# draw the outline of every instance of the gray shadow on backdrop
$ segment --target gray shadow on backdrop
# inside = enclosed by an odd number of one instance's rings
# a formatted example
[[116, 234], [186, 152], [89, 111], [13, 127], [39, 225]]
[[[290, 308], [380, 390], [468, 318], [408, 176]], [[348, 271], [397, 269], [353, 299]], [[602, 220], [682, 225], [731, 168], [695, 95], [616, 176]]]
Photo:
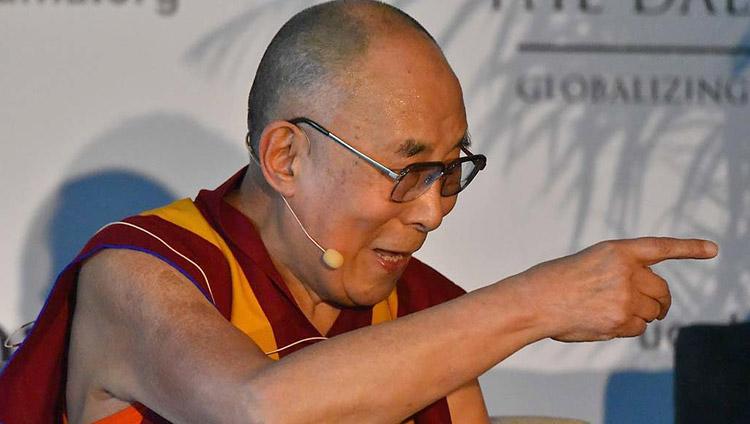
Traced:
[[233, 143], [187, 116], [162, 113], [157, 113], [127, 120], [92, 140], [71, 163], [66, 174], [74, 176], [65, 181], [40, 207], [35, 214], [23, 248], [21, 278], [21, 302], [19, 310], [23, 319], [32, 320], [38, 313], [56, 276], [99, 228], [107, 223], [169, 203], [178, 197], [170, 187], [185, 181], [204, 182], [204, 187], [195, 186], [195, 195], [199, 188], [212, 188], [244, 164], [245, 158], [239, 142]]

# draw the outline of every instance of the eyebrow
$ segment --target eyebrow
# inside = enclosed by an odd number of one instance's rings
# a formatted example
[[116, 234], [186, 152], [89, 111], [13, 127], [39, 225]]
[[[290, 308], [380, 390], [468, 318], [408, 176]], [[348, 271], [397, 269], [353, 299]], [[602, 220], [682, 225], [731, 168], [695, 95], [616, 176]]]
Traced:
[[[430, 152], [433, 148], [426, 143], [412, 139], [408, 139], [398, 147], [396, 153], [409, 158], [424, 152]], [[471, 144], [471, 136], [467, 130], [459, 141], [454, 147], [453, 149], [468, 148]]]
[[417, 155], [423, 152], [428, 151], [433, 149], [425, 143], [418, 141], [414, 139], [408, 139], [400, 145], [397, 150], [396, 153], [405, 157], [409, 158]]
[[455, 147], [456, 148], [466, 148], [470, 147], [472, 143], [472, 139], [470, 134], [468, 130], [467, 130], [462, 137]]

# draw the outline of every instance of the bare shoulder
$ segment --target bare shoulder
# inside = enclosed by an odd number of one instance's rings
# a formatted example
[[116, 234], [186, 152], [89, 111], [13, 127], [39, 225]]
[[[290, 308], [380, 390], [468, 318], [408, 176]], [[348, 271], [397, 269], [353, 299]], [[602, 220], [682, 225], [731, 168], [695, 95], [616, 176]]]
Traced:
[[[138, 401], [169, 416], [171, 411], [179, 411], [189, 399], [200, 396], [200, 387], [189, 381], [199, 375], [194, 369], [209, 357], [218, 354], [210, 340], [240, 351], [248, 358], [265, 359], [251, 341], [227, 322], [190, 281], [170, 265], [156, 257], [139, 251], [116, 249], [99, 252], [84, 264], [79, 275], [68, 360], [67, 405], [71, 422], [89, 422], [112, 414]], [[223, 375], [228, 371], [218, 363], [213, 365], [213, 371]], [[202, 367], [211, 374], [211, 367]]]
[[170, 319], [175, 310], [182, 309], [187, 305], [205, 311], [214, 311], [213, 307], [193, 284], [172, 266], [152, 255], [138, 251], [123, 249], [107, 249], [94, 256], [83, 265], [78, 280], [77, 302], [76, 313], [80, 310], [100, 314], [99, 318], [114, 320], [120, 329], [124, 325], [136, 325], [144, 319], [148, 320], [149, 326], [154, 324], [154, 319]]

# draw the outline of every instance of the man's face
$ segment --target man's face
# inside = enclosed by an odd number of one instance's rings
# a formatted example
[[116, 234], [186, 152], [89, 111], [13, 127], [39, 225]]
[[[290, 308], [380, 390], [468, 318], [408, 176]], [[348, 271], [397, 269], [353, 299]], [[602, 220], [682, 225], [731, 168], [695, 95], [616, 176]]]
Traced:
[[[314, 238], [325, 248], [333, 248], [342, 253], [345, 260], [343, 266], [336, 270], [327, 269], [320, 262], [320, 252], [306, 239], [296, 250], [301, 253], [290, 270], [324, 300], [345, 306], [371, 305], [384, 299], [391, 292], [413, 253], [421, 247], [429, 231], [434, 230], [455, 205], [456, 197], [443, 197], [439, 195], [440, 180], [418, 199], [398, 204], [390, 200], [394, 181], [311, 127], [301, 124], [311, 143], [310, 154], [302, 159], [300, 184], [290, 203]], [[446, 162], [460, 156], [459, 143], [468, 131], [460, 86], [440, 54], [425, 40], [415, 36], [414, 40], [395, 40], [370, 47], [361, 73], [356, 76], [359, 86], [342, 107], [330, 112], [319, 107], [301, 115], [316, 121], [373, 159], [397, 172], [413, 162], [436, 161]]]

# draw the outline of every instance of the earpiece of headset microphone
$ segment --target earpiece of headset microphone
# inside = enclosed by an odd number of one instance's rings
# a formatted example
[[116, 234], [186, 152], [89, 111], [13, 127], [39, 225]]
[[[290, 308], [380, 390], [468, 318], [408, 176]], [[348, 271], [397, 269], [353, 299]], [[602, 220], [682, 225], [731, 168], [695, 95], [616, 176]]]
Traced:
[[293, 210], [284, 196], [281, 196], [285, 204], [300, 227], [309, 240], [323, 253], [322, 260], [327, 267], [334, 270], [340, 268], [344, 262], [344, 257], [340, 252], [332, 248], [324, 249], [307, 231]]

